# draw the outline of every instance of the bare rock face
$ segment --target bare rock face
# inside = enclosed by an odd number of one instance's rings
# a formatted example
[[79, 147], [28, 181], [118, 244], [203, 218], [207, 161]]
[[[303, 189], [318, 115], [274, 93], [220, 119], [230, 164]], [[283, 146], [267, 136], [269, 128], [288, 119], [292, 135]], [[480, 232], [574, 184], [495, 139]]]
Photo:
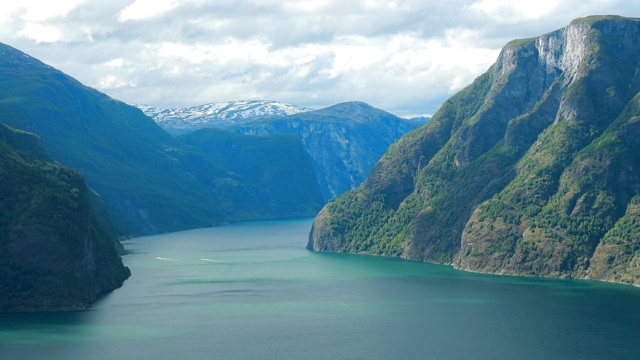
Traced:
[[635, 220], [640, 189], [640, 160], [637, 140], [640, 106], [640, 42], [640, 20], [613, 16], [576, 19], [567, 27], [536, 38], [512, 41], [505, 46], [495, 64], [472, 84], [447, 101], [427, 125], [405, 136], [390, 148], [374, 168], [362, 187], [330, 202], [315, 221], [308, 248], [324, 249], [323, 242], [333, 243], [329, 250], [401, 256], [412, 259], [453, 264], [460, 269], [485, 272], [559, 277], [590, 278], [639, 284], [640, 227]]

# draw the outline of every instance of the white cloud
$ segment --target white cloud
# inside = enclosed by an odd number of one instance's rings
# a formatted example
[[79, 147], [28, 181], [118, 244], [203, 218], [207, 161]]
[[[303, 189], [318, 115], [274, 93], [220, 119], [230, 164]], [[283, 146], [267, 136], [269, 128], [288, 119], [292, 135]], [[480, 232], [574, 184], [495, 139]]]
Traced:
[[141, 20], [153, 17], [167, 12], [174, 9], [180, 5], [179, 1], [175, 0], [136, 0], [136, 1], [122, 10], [118, 16], [118, 20], [122, 22], [130, 20]]
[[61, 36], [61, 33], [56, 27], [43, 25], [36, 23], [29, 23], [20, 31], [19, 35], [36, 41], [36, 43], [45, 42], [51, 43], [59, 40]]
[[124, 62], [123, 58], [120, 57], [109, 61], [104, 64], [107, 68], [120, 68], [123, 66]]
[[485, 71], [495, 60], [501, 47], [511, 39], [537, 36], [567, 25], [574, 18], [593, 14], [614, 13], [634, 17], [640, 16], [640, 4], [623, 0], [542, 0], [538, 1], [470, 0], [427, 1], [419, 0], [388, 1], [376, 0], [349, 1], [207, 0], [71, 0], [49, 1], [23, 0], [18, 2], [0, 2], [0, 39], [120, 100], [162, 106], [186, 106], [215, 101], [255, 98], [265, 98], [318, 107], [349, 100], [360, 100], [400, 115], [434, 113], [444, 100]]
[[477, 10], [491, 17], [493, 21], [498, 21], [510, 23], [514, 23], [525, 19], [529, 20], [538, 19], [554, 11], [560, 2], [559, 0], [516, 1], [508, 0], [479, 0], [470, 5], [471, 9]]
[[297, 1], [287, 1], [283, 2], [284, 8], [298, 12], [314, 13], [325, 9], [329, 6], [331, 2], [326, 0], [301, 0]]
[[59, 0], [53, 1], [31, 0], [21, 0], [17, 1], [4, 1], [0, 3], [0, 16], [6, 18], [13, 16], [18, 16], [22, 19], [28, 21], [37, 22], [49, 19], [54, 17], [63, 16], [69, 13], [73, 9], [79, 6], [85, 0]]
[[336, 45], [330, 46], [331, 51], [335, 54], [332, 72], [334, 76], [351, 72], [355, 72], [369, 67], [372, 65], [382, 63], [385, 57], [385, 47], [386, 39], [378, 40], [372, 40], [362, 37], [347, 36], [349, 37], [341, 37], [336, 39]]
[[129, 88], [135, 88], [136, 84], [132, 81], [127, 81], [119, 79], [116, 75], [112, 75], [110, 74], [103, 78], [99, 83], [99, 87], [105, 89], [116, 89], [128, 87]]

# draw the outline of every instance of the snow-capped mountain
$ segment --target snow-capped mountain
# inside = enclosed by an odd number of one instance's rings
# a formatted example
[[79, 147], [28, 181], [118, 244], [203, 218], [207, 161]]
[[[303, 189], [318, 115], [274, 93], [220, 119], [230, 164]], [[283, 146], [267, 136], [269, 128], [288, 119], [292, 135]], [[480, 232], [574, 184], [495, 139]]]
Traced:
[[274, 101], [260, 100], [243, 100], [241, 101], [219, 102], [184, 108], [162, 108], [145, 105], [133, 105], [140, 109], [148, 116], [155, 120], [161, 127], [171, 133], [182, 133], [208, 127], [220, 128], [238, 124], [260, 117], [275, 116], [285, 116], [310, 111], [311, 109], [291, 104]]

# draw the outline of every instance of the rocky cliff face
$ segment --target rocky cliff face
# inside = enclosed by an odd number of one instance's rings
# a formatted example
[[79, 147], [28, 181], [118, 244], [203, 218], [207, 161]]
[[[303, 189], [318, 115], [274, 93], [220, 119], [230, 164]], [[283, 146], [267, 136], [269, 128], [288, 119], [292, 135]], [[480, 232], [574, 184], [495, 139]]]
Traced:
[[395, 255], [418, 260], [449, 263], [466, 270], [511, 274], [600, 279], [640, 284], [637, 261], [640, 257], [640, 226], [636, 221], [638, 197], [640, 193], [640, 163], [637, 141], [640, 107], [640, 42], [640, 20], [608, 16], [577, 19], [565, 28], [537, 38], [513, 41], [504, 48], [495, 64], [471, 85], [447, 101], [426, 126], [404, 137], [390, 148], [377, 164], [363, 186], [327, 205], [314, 222], [309, 244], [311, 249]]
[[401, 136], [423, 124], [422, 122], [402, 119], [361, 102], [350, 102], [335, 105], [328, 108], [282, 117], [266, 118], [229, 128], [242, 134], [259, 135], [269, 135], [281, 133], [295, 134], [299, 137], [313, 160], [318, 181], [326, 201], [358, 186], [365, 180], [375, 163], [389, 146]]
[[46, 152], [39, 144], [38, 138], [31, 134], [17, 131], [0, 124], [0, 228], [0, 311], [32, 311], [77, 310], [86, 308], [100, 294], [120, 286], [130, 273], [117, 254], [116, 244], [106, 230], [102, 221], [94, 212], [89, 199], [89, 191], [81, 175], [77, 172], [45, 161], [41, 158]]

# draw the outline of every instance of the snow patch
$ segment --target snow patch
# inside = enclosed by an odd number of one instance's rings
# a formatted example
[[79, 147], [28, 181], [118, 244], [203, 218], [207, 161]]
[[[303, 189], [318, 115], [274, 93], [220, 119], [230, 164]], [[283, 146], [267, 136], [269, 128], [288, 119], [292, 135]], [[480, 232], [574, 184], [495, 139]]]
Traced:
[[261, 100], [242, 100], [240, 101], [223, 102], [211, 103], [192, 107], [180, 108], [163, 108], [146, 105], [134, 105], [155, 121], [162, 127], [166, 129], [181, 130], [193, 130], [206, 127], [215, 127], [220, 128], [233, 125], [262, 117], [275, 116], [284, 116], [296, 114], [313, 110], [305, 107], [275, 101]]

